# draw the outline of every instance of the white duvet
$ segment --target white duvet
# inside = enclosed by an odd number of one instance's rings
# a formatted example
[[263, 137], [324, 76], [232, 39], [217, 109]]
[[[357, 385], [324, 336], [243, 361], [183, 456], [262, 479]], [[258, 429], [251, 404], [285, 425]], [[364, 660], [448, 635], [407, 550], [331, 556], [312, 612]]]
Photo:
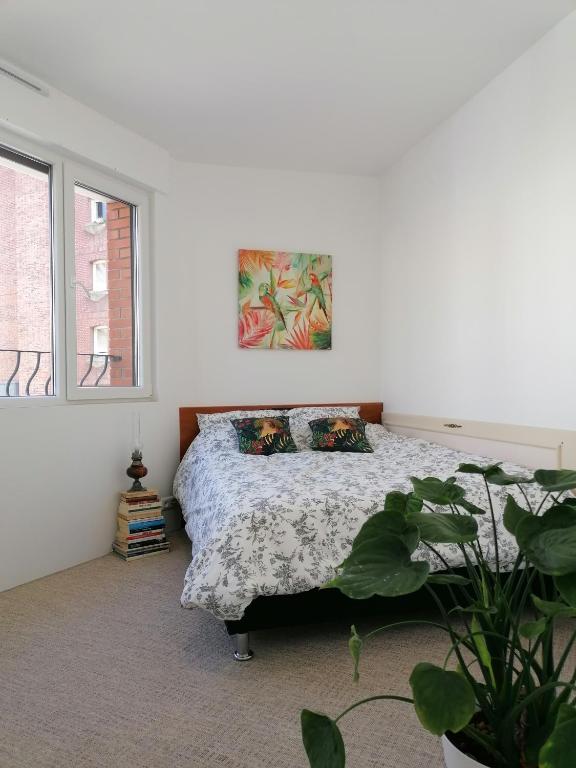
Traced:
[[[193, 543], [192, 560], [185, 577], [182, 606], [204, 608], [221, 619], [240, 619], [249, 603], [257, 596], [296, 593], [320, 586], [334, 576], [336, 566], [346, 557], [356, 534], [367, 518], [382, 508], [385, 495], [392, 490], [411, 491], [410, 475], [446, 478], [454, 474], [460, 462], [490, 463], [488, 458], [469, 455], [420, 440], [393, 435], [379, 425], [367, 424], [366, 433], [374, 449], [374, 454], [329, 453], [304, 450], [291, 454], [276, 454], [268, 457], [239, 454], [233, 427], [226, 421], [220, 427], [202, 431], [188, 450], [175, 477], [174, 492], [182, 506], [188, 534]], [[516, 555], [514, 542], [502, 525], [501, 514], [508, 491], [523, 501], [516, 488], [491, 487], [498, 506], [498, 531], [501, 565], [508, 567]], [[458, 483], [467, 489], [467, 499], [485, 508], [486, 500], [482, 477], [471, 475], [458, 475]], [[489, 559], [492, 555], [492, 532], [488, 514], [478, 518], [482, 548]], [[463, 564], [457, 545], [437, 545], [441, 554], [454, 567]], [[419, 555], [429, 560], [433, 570], [441, 570], [442, 564], [425, 548]], [[539, 501], [540, 491], [532, 486], [525, 486], [533, 501]], [[507, 463], [503, 469], [522, 474], [521, 468]]]

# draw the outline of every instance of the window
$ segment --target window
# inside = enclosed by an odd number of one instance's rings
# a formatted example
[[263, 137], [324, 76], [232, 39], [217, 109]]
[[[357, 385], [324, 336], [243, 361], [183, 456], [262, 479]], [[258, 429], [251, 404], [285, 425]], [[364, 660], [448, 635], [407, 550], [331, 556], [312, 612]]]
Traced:
[[134, 186], [15, 139], [0, 135], [0, 154], [0, 405], [36, 398], [62, 400], [95, 400], [151, 397], [150, 343], [147, 268], [148, 193]]
[[103, 200], [99, 200], [93, 199], [90, 206], [91, 216], [91, 222], [96, 224], [103, 223], [106, 217], [106, 204]]
[[[88, 380], [94, 369], [99, 369], [104, 368], [102, 375], [98, 375], [91, 383], [95, 386], [101, 385], [104, 386], [110, 386], [110, 378], [109, 371], [111, 359], [109, 353], [109, 328], [106, 326], [97, 326], [93, 328], [93, 356], [91, 360], [92, 365], [87, 367], [85, 375]], [[86, 382], [81, 385], [85, 386]]]
[[107, 291], [108, 286], [107, 275], [107, 260], [97, 260], [92, 262], [92, 291], [99, 294]]
[[53, 349], [53, 305], [51, 165], [0, 146], [0, 398], [52, 396], [54, 392]]
[[109, 328], [106, 326], [96, 326], [93, 330], [93, 353], [96, 355], [100, 355], [104, 356], [108, 355], [109, 349]]
[[[73, 380], [73, 360], [69, 365], [69, 396], [80, 399], [85, 398], [87, 388], [98, 387], [101, 395], [120, 393], [142, 386], [143, 378], [140, 349], [142, 333], [139, 310], [139, 216], [143, 202], [138, 203], [133, 192], [124, 187], [78, 168], [69, 178], [75, 219], [74, 240], [69, 246], [69, 253], [73, 253], [73, 263], [70, 267], [74, 275], [73, 315], [68, 317], [70, 336], [75, 342], [75, 375]], [[86, 229], [95, 203], [102, 204], [106, 211], [105, 222], [98, 231]], [[94, 359], [96, 337], [94, 329], [107, 328], [106, 358]], [[94, 378], [92, 369], [104, 363], [107, 375]], [[92, 280], [92, 291], [86, 291], [84, 286]], [[105, 284], [105, 296], [101, 291]]]

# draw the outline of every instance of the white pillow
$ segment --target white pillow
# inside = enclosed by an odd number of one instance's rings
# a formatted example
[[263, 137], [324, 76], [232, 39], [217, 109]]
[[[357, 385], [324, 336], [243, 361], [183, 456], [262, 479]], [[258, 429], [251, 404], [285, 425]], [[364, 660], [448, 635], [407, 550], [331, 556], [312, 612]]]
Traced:
[[359, 418], [359, 406], [310, 406], [308, 407], [300, 407], [291, 409], [285, 412], [289, 416], [290, 430], [293, 438], [298, 450], [311, 450], [312, 433], [308, 423], [314, 419], [323, 418], [329, 418], [337, 416], [344, 416], [354, 418]]
[[232, 419], [245, 418], [255, 418], [279, 416], [284, 416], [288, 412], [281, 410], [267, 409], [269, 410], [236, 410], [212, 413], [197, 413], [198, 424], [200, 431], [224, 426], [228, 425], [233, 432], [234, 428], [230, 421]]

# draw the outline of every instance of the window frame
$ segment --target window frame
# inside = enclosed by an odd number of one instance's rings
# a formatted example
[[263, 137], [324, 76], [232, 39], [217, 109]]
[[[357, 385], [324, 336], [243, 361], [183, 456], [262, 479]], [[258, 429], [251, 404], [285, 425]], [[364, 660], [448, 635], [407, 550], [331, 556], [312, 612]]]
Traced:
[[[44, 147], [41, 143], [29, 140], [0, 127], [0, 144], [17, 155], [28, 157], [50, 166], [52, 314], [53, 395], [0, 397], [0, 409], [78, 404], [86, 401], [91, 404], [153, 399], [152, 355], [153, 351], [151, 319], [152, 315], [150, 281], [151, 192], [136, 183], [120, 180], [116, 174], [96, 170], [93, 166], [70, 159], [65, 152], [60, 154]], [[76, 315], [74, 273], [75, 269], [74, 236], [74, 181], [137, 206], [137, 224], [135, 236], [136, 260], [136, 273], [134, 288], [134, 322], [138, 330], [135, 339], [140, 384], [132, 387], [78, 387], [76, 383]]]
[[0, 128], [0, 145], [17, 155], [28, 157], [50, 166], [49, 181], [51, 240], [52, 352], [52, 372], [53, 382], [52, 395], [0, 397], [0, 408], [28, 407], [42, 405], [58, 405], [66, 402], [65, 389], [65, 361], [60, 349], [65, 343], [65, 317], [63, 271], [64, 226], [63, 215], [63, 157], [33, 142]]
[[[66, 301], [66, 362], [67, 400], [78, 401], [143, 399], [152, 397], [150, 300], [149, 279], [149, 233], [150, 209], [148, 193], [138, 187], [81, 164], [71, 161], [64, 161], [64, 198]], [[75, 267], [75, 192], [76, 184], [131, 205], [135, 207], [136, 223], [133, 235], [134, 262], [133, 291], [134, 361], [139, 383], [129, 387], [80, 387], [77, 382], [76, 286]]]

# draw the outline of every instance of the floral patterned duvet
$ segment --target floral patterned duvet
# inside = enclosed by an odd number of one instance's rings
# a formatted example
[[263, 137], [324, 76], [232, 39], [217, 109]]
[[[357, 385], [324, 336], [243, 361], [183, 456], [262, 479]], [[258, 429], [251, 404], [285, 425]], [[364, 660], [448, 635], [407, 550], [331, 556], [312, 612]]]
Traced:
[[[489, 463], [489, 459], [459, 452], [450, 448], [392, 434], [380, 425], [367, 424], [366, 433], [375, 453], [328, 453], [306, 450], [295, 453], [258, 456], [240, 454], [232, 427], [202, 431], [192, 444], [175, 475], [174, 492], [182, 506], [188, 534], [193, 543], [191, 563], [187, 571], [181, 600], [184, 607], [202, 607], [221, 619], [237, 620], [256, 596], [296, 593], [320, 586], [333, 576], [335, 568], [349, 552], [353, 539], [367, 518], [382, 509], [385, 496], [391, 490], [411, 491], [410, 475], [445, 477], [453, 475], [460, 462]], [[502, 510], [508, 491], [524, 503], [517, 489], [491, 486], [497, 505], [500, 560], [506, 569], [515, 557], [515, 544], [502, 525]], [[467, 499], [485, 508], [486, 500], [482, 477], [474, 475], [458, 475], [458, 483], [467, 489]], [[478, 518], [481, 545], [487, 557], [492, 557], [491, 522], [487, 515]], [[463, 564], [457, 545], [435, 545], [449, 563], [456, 566]], [[441, 570], [442, 564], [425, 548], [417, 554], [430, 561], [433, 570]], [[504, 470], [522, 474], [522, 468], [505, 463]], [[540, 492], [529, 485], [527, 491], [536, 502]]]

